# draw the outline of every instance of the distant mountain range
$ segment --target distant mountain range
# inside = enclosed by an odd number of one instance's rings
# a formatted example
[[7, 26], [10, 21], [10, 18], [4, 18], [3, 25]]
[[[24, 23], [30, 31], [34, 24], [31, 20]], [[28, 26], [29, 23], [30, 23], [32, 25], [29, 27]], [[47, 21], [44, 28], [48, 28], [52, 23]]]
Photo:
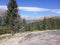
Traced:
[[[45, 18], [43, 17], [48, 18], [60, 18], [60, 16], [54, 16], [51, 15], [47, 16], [40, 16], [32, 18], [30, 17], [23, 17], [21, 18], [25, 18], [25, 19], [27, 23], [31, 23], [36, 21], [43, 20]], [[6, 10], [0, 10], [0, 18], [4, 16], [5, 16]]]
[[60, 16], [45, 16], [42, 16], [38, 17], [30, 18], [26, 17], [25, 19], [27, 23], [30, 23], [42, 20], [44, 19], [44, 17], [47, 19], [50, 18], [60, 18]]

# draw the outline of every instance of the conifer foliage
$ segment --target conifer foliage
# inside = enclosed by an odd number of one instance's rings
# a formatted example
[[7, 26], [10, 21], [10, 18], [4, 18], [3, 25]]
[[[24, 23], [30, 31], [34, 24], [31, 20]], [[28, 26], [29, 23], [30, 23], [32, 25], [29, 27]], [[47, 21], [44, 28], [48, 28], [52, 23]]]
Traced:
[[17, 32], [19, 32], [20, 27], [21, 29], [20, 20], [21, 19], [18, 13], [18, 7], [16, 1], [17, 0], [10, 0], [7, 6], [8, 10], [7, 9], [7, 13], [5, 17], [5, 24], [9, 26], [11, 31], [12, 30], [15, 32], [19, 31]]

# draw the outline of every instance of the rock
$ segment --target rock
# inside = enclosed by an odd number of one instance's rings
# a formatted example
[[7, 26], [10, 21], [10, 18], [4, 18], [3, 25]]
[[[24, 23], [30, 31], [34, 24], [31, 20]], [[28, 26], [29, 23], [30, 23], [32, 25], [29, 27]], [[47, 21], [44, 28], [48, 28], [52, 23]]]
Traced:
[[[10, 38], [10, 39], [6, 41], [2, 41], [2, 44], [0, 41], [0, 45], [60, 45], [60, 30], [52, 30], [54, 31], [50, 30], [49, 31], [45, 31], [33, 32], [26, 33], [19, 36], [20, 35], [16, 36], [14, 34], [13, 38]], [[15, 37], [14, 38], [14, 36], [15, 36]]]
[[20, 42], [20, 45], [60, 45], [60, 31], [53, 30], [55, 31], [47, 31], [40, 33], [42, 32], [37, 33], [39, 32], [35, 33], [32, 33], [25, 36], [24, 39], [20, 40], [19, 44]]

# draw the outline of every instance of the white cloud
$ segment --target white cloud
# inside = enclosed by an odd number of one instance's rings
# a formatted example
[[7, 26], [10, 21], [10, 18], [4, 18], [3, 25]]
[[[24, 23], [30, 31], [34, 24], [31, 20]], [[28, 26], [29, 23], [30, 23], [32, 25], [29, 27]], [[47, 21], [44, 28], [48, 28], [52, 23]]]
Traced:
[[0, 10], [7, 10], [7, 6], [0, 6]]
[[51, 12], [60, 13], [60, 9], [52, 9]]
[[49, 9], [42, 8], [34, 7], [17, 7], [21, 10], [26, 11], [36, 12], [43, 11], [49, 11]]
[[60, 9], [50, 9], [44, 8], [32, 7], [18, 7], [20, 10], [33, 12], [37, 12], [48, 11], [56, 13], [60, 13]]
[[[33, 7], [18, 7], [19, 10], [27, 11], [32, 12], [37, 12], [48, 11], [56, 13], [60, 13], [60, 9], [49, 9], [45, 8]], [[0, 5], [0, 10], [7, 10], [7, 6], [4, 6]]]

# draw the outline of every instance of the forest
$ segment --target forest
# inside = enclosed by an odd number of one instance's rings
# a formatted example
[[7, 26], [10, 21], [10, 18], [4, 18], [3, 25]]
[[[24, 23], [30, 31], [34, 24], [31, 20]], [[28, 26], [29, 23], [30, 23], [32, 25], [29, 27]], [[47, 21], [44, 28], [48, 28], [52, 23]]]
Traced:
[[[34, 31], [37, 30], [37, 31], [42, 31], [42, 30], [56, 30], [56, 29], [59, 30], [60, 29], [60, 17], [57, 16], [51, 17], [51, 18], [46, 18], [45, 16], [43, 20], [39, 20], [31, 23], [28, 23], [26, 22], [26, 19], [22, 19], [21, 16], [19, 15], [19, 13], [18, 13], [18, 5], [17, 5], [16, 0], [10, 0], [7, 6], [8, 10], [6, 11], [7, 13], [5, 13], [5, 15], [3, 18], [4, 20], [2, 26], [1, 23], [0, 23], [0, 34], [12, 33], [13, 34], [18, 32]], [[1, 22], [1, 21], [0, 22]]]

